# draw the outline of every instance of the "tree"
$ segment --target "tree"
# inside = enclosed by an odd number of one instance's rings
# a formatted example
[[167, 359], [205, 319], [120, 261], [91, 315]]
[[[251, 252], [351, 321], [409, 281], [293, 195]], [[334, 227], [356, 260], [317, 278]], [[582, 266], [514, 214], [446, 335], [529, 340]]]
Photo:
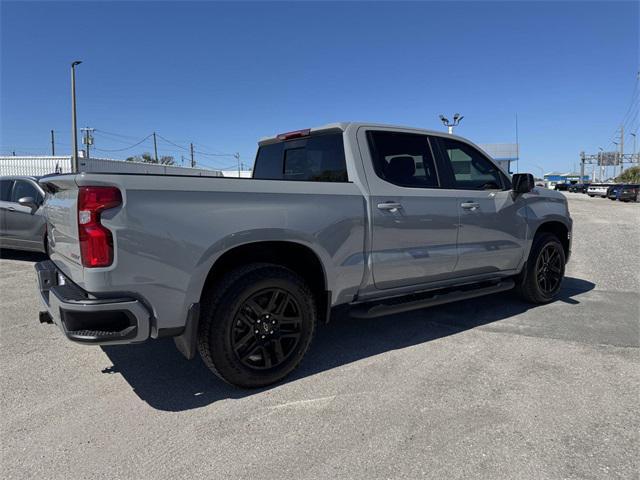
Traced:
[[164, 165], [175, 165], [174, 156], [164, 156], [160, 157], [159, 161], [157, 163], [154, 157], [152, 157], [150, 153], [146, 152], [139, 155], [137, 155], [126, 158], [126, 161], [135, 162], [150, 163], [154, 163], [152, 164], [158, 163]]
[[640, 166], [634, 166], [625, 170], [617, 177], [616, 177], [615, 181], [621, 183], [640, 183]]

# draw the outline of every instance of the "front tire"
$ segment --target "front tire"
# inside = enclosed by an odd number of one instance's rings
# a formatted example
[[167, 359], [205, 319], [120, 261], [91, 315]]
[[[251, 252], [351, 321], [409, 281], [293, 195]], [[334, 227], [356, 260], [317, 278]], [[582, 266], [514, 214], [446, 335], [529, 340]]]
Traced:
[[198, 348], [205, 363], [215, 374], [228, 383], [245, 388], [257, 388], [279, 382], [298, 366], [309, 347], [316, 329], [317, 315], [315, 297], [302, 278], [287, 268], [271, 264], [260, 263], [244, 266], [229, 273], [211, 287], [205, 294], [198, 338]]
[[543, 233], [535, 236], [529, 257], [522, 272], [516, 280], [516, 292], [526, 301], [536, 304], [544, 304], [553, 301], [560, 290], [565, 271], [566, 259], [564, 249], [558, 238], [550, 233]]

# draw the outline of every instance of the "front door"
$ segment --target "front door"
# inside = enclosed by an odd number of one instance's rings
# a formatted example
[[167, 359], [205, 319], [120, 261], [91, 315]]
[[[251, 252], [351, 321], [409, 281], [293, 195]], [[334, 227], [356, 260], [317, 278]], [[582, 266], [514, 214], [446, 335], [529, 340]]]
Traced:
[[39, 214], [34, 213], [30, 207], [24, 206], [18, 203], [19, 199], [25, 197], [31, 197], [38, 203], [42, 203], [42, 195], [35, 186], [29, 180], [15, 180], [11, 196], [9, 205], [5, 212], [5, 231], [9, 242], [17, 248], [21, 247], [28, 248], [39, 248], [42, 244], [42, 237], [44, 221], [43, 217]]
[[375, 289], [386, 289], [427, 283], [447, 279], [453, 275], [457, 257], [458, 212], [455, 197], [448, 191], [442, 189], [428, 135], [397, 131], [391, 128], [370, 130], [363, 128], [358, 132], [358, 141], [363, 157], [365, 172], [370, 191], [369, 207], [372, 225], [371, 240], [371, 263]]
[[521, 196], [514, 198], [508, 177], [488, 158], [470, 144], [450, 138], [438, 137], [439, 150], [444, 168], [448, 168], [448, 182], [456, 193], [460, 224], [458, 240], [458, 260], [455, 270], [459, 276], [463, 276], [511, 270], [518, 268], [524, 254], [525, 240], [527, 233], [526, 206]]
[[6, 215], [9, 210], [9, 208], [13, 206], [10, 201], [11, 199], [11, 193], [14, 181], [13, 179], [2, 179], [0, 182], [0, 245], [4, 246], [8, 246], [7, 242], [6, 221]]

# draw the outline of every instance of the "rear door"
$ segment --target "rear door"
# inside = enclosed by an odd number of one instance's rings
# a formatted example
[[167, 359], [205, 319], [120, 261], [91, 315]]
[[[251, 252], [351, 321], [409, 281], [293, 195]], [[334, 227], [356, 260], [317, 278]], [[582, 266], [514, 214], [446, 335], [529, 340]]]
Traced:
[[364, 167], [370, 192], [371, 244], [371, 256], [373, 277], [376, 289], [387, 289], [433, 282], [450, 278], [453, 274], [457, 256], [456, 246], [458, 226], [458, 213], [455, 196], [441, 188], [441, 180], [435, 162], [429, 137], [423, 134], [382, 128], [368, 129], [364, 127], [358, 131], [358, 144], [363, 156]]
[[460, 229], [458, 239], [458, 262], [455, 269], [458, 276], [467, 276], [516, 269], [519, 265], [523, 257], [527, 232], [526, 206], [522, 196], [514, 197], [509, 179], [487, 156], [471, 145], [453, 138], [438, 137], [438, 150], [444, 170], [443, 174], [444, 180], [455, 192], [459, 217]]

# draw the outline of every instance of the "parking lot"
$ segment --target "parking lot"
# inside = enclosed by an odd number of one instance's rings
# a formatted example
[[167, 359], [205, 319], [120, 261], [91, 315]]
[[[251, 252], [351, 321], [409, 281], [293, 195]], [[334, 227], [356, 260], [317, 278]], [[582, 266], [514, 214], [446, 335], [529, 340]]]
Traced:
[[0, 265], [2, 464], [4, 478], [281, 478], [523, 478], [638, 478], [640, 463], [640, 374], [638, 349], [640, 341], [640, 205], [567, 193], [574, 222], [573, 252], [559, 301], [532, 308], [507, 293], [374, 320], [338, 319], [322, 329], [302, 366], [286, 382], [268, 389], [248, 391], [227, 386], [210, 373], [199, 359], [188, 362], [177, 352], [171, 339], [124, 347], [88, 347], [69, 343], [54, 326], [38, 324], [39, 301], [34, 284], [33, 264], [38, 256], [4, 252]]

